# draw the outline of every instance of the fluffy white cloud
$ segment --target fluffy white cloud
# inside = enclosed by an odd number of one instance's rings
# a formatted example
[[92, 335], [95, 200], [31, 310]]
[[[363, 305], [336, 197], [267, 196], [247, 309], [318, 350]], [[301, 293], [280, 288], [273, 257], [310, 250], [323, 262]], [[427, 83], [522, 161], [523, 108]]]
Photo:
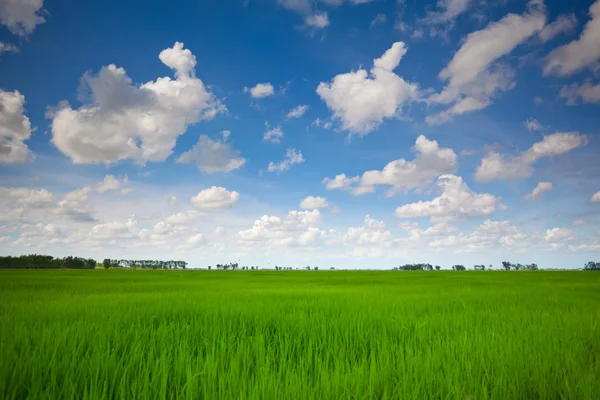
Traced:
[[269, 129], [269, 125], [267, 123], [266, 125], [267, 129], [264, 134], [263, 139], [264, 141], [268, 141], [274, 143], [280, 143], [282, 138], [284, 137], [284, 134], [282, 129], [280, 126]]
[[52, 200], [52, 193], [44, 189], [14, 188], [0, 187], [0, 196], [7, 199], [11, 199], [15, 203], [20, 206], [38, 206], [50, 203]]
[[594, 203], [600, 203], [600, 191], [592, 195], [591, 199], [590, 201]]
[[306, 26], [314, 28], [323, 28], [327, 27], [330, 23], [329, 19], [328, 14], [327, 12], [323, 12], [321, 13], [317, 13], [309, 15], [305, 17], [305, 22]]
[[40, 14], [40, 11], [43, 5], [43, 0], [2, 0], [0, 3], [0, 23], [6, 26], [9, 30], [15, 34], [23, 36], [32, 33], [36, 26], [46, 21]]
[[274, 87], [269, 83], [260, 83], [255, 86], [251, 88], [247, 88], [247, 87], [244, 88], [244, 92], [249, 92], [251, 96], [251, 97], [259, 99], [259, 98], [263, 98], [271, 96], [274, 94]]
[[531, 118], [524, 122], [524, 126], [528, 129], [529, 132], [540, 132], [544, 130], [544, 128], [540, 122], [537, 119]]
[[0, 163], [22, 163], [26, 161], [32, 156], [24, 141], [30, 138], [32, 130], [30, 120], [24, 113], [24, 108], [25, 98], [19, 91], [9, 92], [0, 89]]
[[473, 193], [461, 177], [453, 175], [443, 175], [438, 178], [438, 187], [442, 190], [442, 194], [430, 201], [421, 201], [411, 204], [407, 204], [396, 209], [395, 215], [402, 218], [451, 216], [466, 217], [486, 216], [491, 214], [498, 209], [503, 207], [499, 198], [489, 194], [481, 194]]
[[589, 10], [591, 19], [586, 25], [579, 39], [557, 48], [547, 55], [544, 60], [545, 64], [543, 70], [544, 75], [552, 75], [567, 76], [589, 67], [596, 67], [600, 58], [600, 0], [596, 0], [591, 6]]
[[553, 189], [553, 184], [550, 182], [539, 182], [532, 192], [532, 193], [526, 195], [524, 199], [531, 200], [535, 200], [541, 197], [547, 192]]
[[333, 179], [327, 178], [323, 179], [322, 183], [326, 185], [326, 190], [348, 190], [352, 189], [353, 184], [359, 181], [360, 177], [354, 177], [352, 178], [348, 177], [344, 174], [338, 174]]
[[122, 187], [120, 186], [128, 184], [128, 177], [126, 176], [120, 179], [112, 175], [107, 175], [102, 182], [96, 185], [95, 191], [98, 193], [104, 193], [108, 191], [112, 191], [117, 190]]
[[165, 77], [137, 86], [133, 85], [125, 70], [112, 64], [102, 68], [97, 75], [85, 74], [82, 79], [82, 88], [89, 93], [89, 102], [76, 109], [64, 104], [48, 115], [52, 118], [52, 142], [75, 163], [109, 163], [131, 158], [139, 163], [164, 161], [172, 152], [178, 137], [186, 132], [189, 125], [212, 118], [226, 109], [195, 74], [196, 57], [188, 50], [183, 48], [183, 43], [176, 42], [173, 48], [164, 49], [159, 55], [160, 60], [167, 66], [175, 71], [175, 80]]
[[498, 22], [493, 22], [483, 29], [470, 34], [465, 38], [461, 47], [455, 54], [450, 62], [439, 74], [440, 79], [449, 82], [441, 93], [430, 96], [428, 100], [429, 104], [453, 104], [450, 108], [438, 114], [434, 114], [427, 117], [426, 122], [431, 125], [435, 125], [447, 122], [454, 116], [485, 108], [490, 105], [499, 92], [505, 92], [512, 89], [515, 85], [514, 78], [515, 74], [510, 66], [495, 62], [500, 58], [509, 54], [519, 45], [543, 29], [546, 22], [546, 8], [541, 0], [531, 0], [528, 4], [528, 10], [522, 15], [509, 13]]
[[382, 171], [376, 170], [366, 171], [359, 180], [359, 177], [350, 178], [343, 174], [337, 176], [333, 179], [325, 178], [323, 182], [328, 190], [352, 190], [352, 194], [357, 195], [374, 192], [377, 185], [391, 186], [388, 192], [389, 197], [400, 191], [404, 191], [423, 188], [431, 184], [433, 180], [441, 175], [454, 172], [458, 167], [457, 156], [453, 150], [448, 148], [441, 148], [436, 140], [429, 140], [421, 134], [416, 140], [415, 145], [412, 150], [417, 153], [413, 161], [402, 159], [395, 160], [387, 164]]
[[58, 206], [55, 213], [67, 216], [75, 221], [89, 222], [95, 220], [92, 214], [94, 210], [89, 200], [90, 187], [86, 186], [86, 187], [67, 193], [62, 200], [58, 202]]
[[192, 149], [182, 154], [176, 161], [180, 163], [193, 163], [197, 165], [199, 169], [208, 174], [219, 173], [227, 173], [240, 168], [245, 164], [246, 159], [240, 156], [240, 151], [232, 149], [231, 145], [224, 140], [212, 140], [206, 135], [201, 135]]
[[428, 24], [443, 24], [448, 23], [452, 24], [456, 19], [460, 15], [467, 11], [472, 4], [472, 0], [438, 0], [437, 5], [438, 10], [430, 12], [428, 12], [427, 17], [421, 21]]
[[547, 230], [544, 239], [549, 242], [554, 242], [567, 241], [573, 239], [573, 233], [570, 229], [566, 228], [553, 228]]
[[559, 93], [559, 97], [567, 99], [566, 105], [576, 105], [579, 99], [584, 103], [600, 103], [600, 84], [593, 85], [590, 81], [586, 81], [585, 83], [581, 85], [576, 83], [570, 85], [566, 85], [562, 87]]
[[490, 152], [481, 162], [476, 171], [475, 178], [482, 182], [488, 182], [500, 179], [515, 179], [529, 177], [532, 173], [532, 164], [542, 158], [562, 154], [586, 145], [587, 141], [586, 137], [576, 132], [570, 132], [566, 133], [556, 133], [551, 135], [545, 136], [543, 140], [534, 144], [531, 148], [526, 151], [522, 152], [517, 156], [507, 159], [501, 154], [494, 152]]
[[289, 148], [286, 152], [284, 159], [278, 163], [270, 162], [268, 166], [268, 172], [282, 172], [288, 170], [292, 165], [304, 163], [304, 159], [301, 152], [293, 148]]
[[202, 234], [201, 233], [197, 234], [188, 238], [187, 242], [191, 245], [197, 245], [205, 242], [206, 241], [206, 237]]
[[328, 203], [326, 199], [322, 197], [318, 197], [308, 196], [300, 203], [300, 208], [304, 209], [308, 209], [310, 210], [324, 208], [328, 207]]
[[299, 118], [303, 116], [309, 108], [309, 106], [307, 105], [298, 105], [298, 106], [289, 111], [286, 117], [289, 119], [292, 118]]
[[379, 58], [374, 60], [374, 65], [370, 73], [363, 69], [335, 76], [330, 83], [321, 82], [317, 89], [317, 93], [333, 113], [333, 117], [341, 121], [341, 128], [362, 136], [366, 135], [380, 125], [385, 118], [400, 117], [403, 106], [417, 99], [419, 90], [417, 85], [406, 81], [392, 71], [399, 65], [401, 59], [407, 52], [404, 42], [397, 42]]
[[284, 246], [297, 245], [304, 246], [313, 245], [327, 238], [329, 233], [316, 227], [321, 217], [319, 210], [312, 211], [291, 211], [286, 215], [281, 217], [264, 215], [260, 219], [255, 221], [252, 228], [238, 232], [238, 239], [242, 242], [261, 242], [266, 245]]
[[19, 52], [19, 48], [14, 45], [9, 43], [0, 42], [0, 55], [6, 52], [7, 53], [15, 53]]
[[366, 215], [364, 221], [364, 225], [360, 227], [349, 227], [343, 237], [344, 244], [356, 246], [373, 245], [383, 245], [391, 243], [393, 239], [391, 232], [386, 228], [386, 224], [382, 221], [373, 219], [370, 215]]
[[577, 25], [577, 17], [573, 14], [568, 15], [561, 15], [557, 17], [555, 21], [547, 25], [540, 31], [538, 35], [542, 42], [547, 42], [551, 40], [562, 33], [566, 33], [567, 34], [572, 33]]
[[230, 208], [239, 200], [239, 193], [235, 191], [229, 191], [222, 187], [211, 186], [213, 187], [201, 191], [196, 196], [191, 199], [191, 203], [195, 206], [203, 210], [211, 211], [214, 210], [218, 210]]

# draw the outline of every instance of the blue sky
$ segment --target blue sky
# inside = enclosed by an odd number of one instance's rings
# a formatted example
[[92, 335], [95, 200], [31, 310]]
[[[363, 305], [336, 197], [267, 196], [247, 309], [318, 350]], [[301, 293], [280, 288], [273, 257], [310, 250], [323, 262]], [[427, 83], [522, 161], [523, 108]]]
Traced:
[[0, 227], [0, 245], [4, 254], [41, 253], [93, 257], [183, 259], [195, 267], [238, 261], [244, 265], [355, 268], [389, 268], [409, 262], [429, 262], [449, 269], [453, 264], [500, 266], [503, 260], [557, 268], [577, 268], [600, 257], [600, 145], [598, 132], [600, 93], [600, 1], [441, 0], [437, 1], [347, 0], [152, 1], [74, 2], [58, 0], [5, 0], [0, 3]]

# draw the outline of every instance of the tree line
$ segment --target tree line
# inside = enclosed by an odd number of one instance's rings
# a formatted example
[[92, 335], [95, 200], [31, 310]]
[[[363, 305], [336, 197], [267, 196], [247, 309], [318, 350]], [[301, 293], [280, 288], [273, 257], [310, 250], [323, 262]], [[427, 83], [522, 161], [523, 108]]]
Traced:
[[69, 269], [94, 269], [96, 266], [96, 260], [70, 256], [62, 258], [57, 258], [47, 255], [30, 254], [32, 255], [23, 255], [18, 257], [8, 256], [0, 256], [0, 268], [13, 269], [58, 269], [62, 268]]
[[127, 260], [123, 259], [119, 260], [115, 259], [104, 259], [102, 264], [105, 269], [112, 268], [119, 268], [144, 269], [186, 269], [188, 263], [184, 261], [178, 261], [172, 260], [168, 261], [156, 260]]

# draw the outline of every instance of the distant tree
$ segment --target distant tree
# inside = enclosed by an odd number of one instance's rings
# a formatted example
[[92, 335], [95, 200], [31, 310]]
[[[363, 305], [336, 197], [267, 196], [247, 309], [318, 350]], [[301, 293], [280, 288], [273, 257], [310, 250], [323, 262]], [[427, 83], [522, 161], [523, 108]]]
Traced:
[[104, 259], [103, 262], [103, 266], [105, 269], [109, 269], [111, 265], [111, 260], [109, 259]]
[[319, 267], [317, 266], [315, 266], [314, 269], [316, 271], [318, 271]]
[[436, 265], [435, 268], [438, 272], [439, 271], [441, 270], [441, 267], [438, 265]]
[[589, 261], [591, 262], [586, 263], [584, 267], [584, 270], [589, 271], [600, 271], [600, 264], [599, 262], [595, 262]]
[[462, 271], [466, 270], [466, 267], [463, 265], [453, 265], [452, 269], [458, 271]]
[[508, 271], [509, 270], [511, 269], [511, 263], [507, 261], [502, 261], [503, 268]]
[[474, 270], [479, 271], [477, 270], [481, 271], [485, 270], [485, 265], [475, 265], [474, 268]]
[[330, 267], [330, 270], [335, 270], [335, 268], [334, 267]]

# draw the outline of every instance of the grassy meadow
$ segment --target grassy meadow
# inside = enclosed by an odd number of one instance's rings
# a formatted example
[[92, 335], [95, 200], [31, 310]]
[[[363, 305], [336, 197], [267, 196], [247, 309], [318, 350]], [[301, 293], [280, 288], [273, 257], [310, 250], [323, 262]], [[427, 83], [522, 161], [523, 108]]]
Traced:
[[600, 399], [600, 272], [451, 272], [251, 271], [162, 271], [90, 270], [4, 271], [0, 271], [0, 398], [97, 399], [144, 399], [148, 398], [233, 399]]

